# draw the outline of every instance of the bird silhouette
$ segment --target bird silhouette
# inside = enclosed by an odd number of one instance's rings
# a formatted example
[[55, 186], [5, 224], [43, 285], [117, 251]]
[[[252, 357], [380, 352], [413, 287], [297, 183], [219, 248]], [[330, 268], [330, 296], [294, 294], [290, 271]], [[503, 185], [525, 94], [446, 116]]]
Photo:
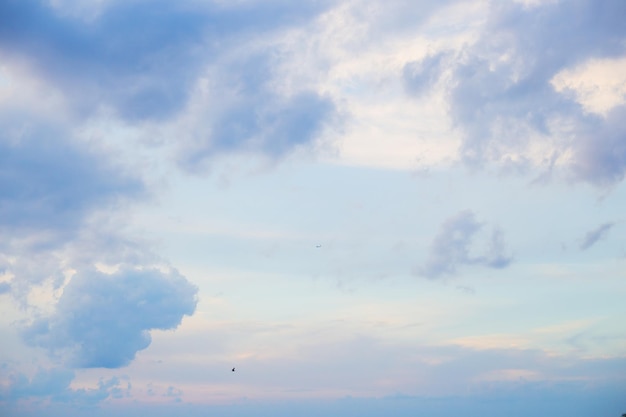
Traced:
[[233, 372], [235, 372], [235, 368], [233, 366], [232, 371]]

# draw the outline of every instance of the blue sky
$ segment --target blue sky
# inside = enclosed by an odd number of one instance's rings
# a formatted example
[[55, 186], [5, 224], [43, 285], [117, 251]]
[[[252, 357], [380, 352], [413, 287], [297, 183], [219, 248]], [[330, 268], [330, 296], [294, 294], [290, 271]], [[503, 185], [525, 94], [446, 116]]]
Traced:
[[235, 1], [6, 0], [0, 3], [0, 237], [0, 414], [10, 416], [188, 415], [249, 416], [426, 416], [617, 416], [626, 411], [626, 213], [626, 5], [621, 0], [455, 0]]

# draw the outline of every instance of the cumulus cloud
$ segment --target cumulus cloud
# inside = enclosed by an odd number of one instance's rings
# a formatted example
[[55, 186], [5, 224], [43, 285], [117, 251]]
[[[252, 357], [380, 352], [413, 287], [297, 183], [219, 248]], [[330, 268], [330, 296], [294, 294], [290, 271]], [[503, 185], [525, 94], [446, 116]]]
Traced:
[[587, 233], [586, 234], [580, 246], [580, 250], [586, 250], [593, 246], [599, 241], [605, 237], [614, 225], [614, 223], [605, 223]]
[[465, 265], [478, 265], [486, 267], [499, 269], [508, 266], [512, 259], [510, 255], [506, 255], [506, 247], [502, 232], [498, 229], [493, 230], [491, 236], [487, 240], [487, 248], [478, 254], [473, 254], [474, 238], [485, 225], [478, 221], [472, 211], [466, 210], [451, 217], [442, 224], [438, 233], [432, 241], [427, 259], [423, 265], [417, 269], [417, 273], [429, 278], [437, 278], [456, 274], [459, 267]]
[[[599, 3], [589, 0], [578, 0], [569, 2], [551, 2], [529, 5], [518, 2], [491, 2], [489, 16], [482, 35], [475, 43], [457, 52], [456, 63], [447, 66], [451, 73], [451, 81], [448, 87], [450, 114], [454, 123], [464, 134], [460, 154], [465, 163], [477, 167], [492, 163], [503, 167], [523, 170], [538, 166], [548, 169], [559, 165], [570, 178], [604, 186], [623, 180], [626, 169], [626, 126], [624, 122], [625, 105], [618, 105], [606, 116], [586, 112], [573, 94], [555, 89], [552, 80], [561, 72], [593, 59], [623, 57], [626, 53], [626, 29], [622, 23], [626, 8], [622, 1], [614, 0]], [[408, 86], [415, 86], [412, 92], [419, 92], [437, 79], [435, 72], [439, 66], [436, 55], [418, 62], [406, 64], [404, 76]], [[414, 76], [411, 68], [421, 69]]]
[[151, 341], [149, 329], [173, 329], [179, 325], [184, 315], [192, 315], [195, 309], [197, 288], [175, 271], [163, 272], [156, 269], [133, 269], [127, 268], [111, 274], [94, 271], [77, 273], [65, 288], [53, 314], [49, 317], [37, 319], [24, 332], [24, 339], [32, 345], [42, 347], [65, 360], [69, 366], [81, 368], [92, 368], [96, 367], [115, 368], [127, 365], [135, 356], [138, 351], [147, 348]]

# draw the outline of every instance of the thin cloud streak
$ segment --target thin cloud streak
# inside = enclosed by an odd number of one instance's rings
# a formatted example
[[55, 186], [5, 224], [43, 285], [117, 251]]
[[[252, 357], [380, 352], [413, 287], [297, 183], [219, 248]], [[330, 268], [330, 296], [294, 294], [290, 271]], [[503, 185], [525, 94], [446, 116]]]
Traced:
[[614, 223], [605, 223], [594, 229], [586, 233], [586, 234], [580, 246], [580, 250], [586, 250], [590, 248], [594, 245], [599, 241], [605, 238], [614, 225]]

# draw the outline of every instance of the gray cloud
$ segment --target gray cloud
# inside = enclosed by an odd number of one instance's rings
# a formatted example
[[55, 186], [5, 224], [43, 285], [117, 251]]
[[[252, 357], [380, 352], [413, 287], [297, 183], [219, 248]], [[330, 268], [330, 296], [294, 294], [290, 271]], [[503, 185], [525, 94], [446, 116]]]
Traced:
[[490, 237], [487, 241], [487, 248], [478, 254], [472, 254], [472, 248], [476, 234], [485, 226], [477, 221], [473, 212], [465, 210], [446, 220], [442, 225], [438, 233], [432, 241], [427, 259], [423, 265], [416, 270], [418, 274], [431, 278], [437, 278], [456, 274], [459, 266], [466, 265], [478, 265], [497, 269], [507, 267], [512, 259], [510, 255], [506, 255], [506, 247], [501, 230], [494, 229]]
[[173, 329], [179, 325], [184, 315], [192, 315], [195, 309], [197, 288], [175, 271], [164, 272], [154, 269], [123, 269], [110, 275], [95, 271], [77, 273], [65, 288], [54, 313], [50, 317], [37, 319], [24, 332], [24, 338], [29, 344], [46, 348], [54, 355], [61, 356], [71, 367], [90, 368], [96, 367], [115, 368], [127, 365], [135, 356], [138, 351], [147, 348], [151, 341], [149, 329]]
[[290, 97], [281, 97], [263, 87], [258, 87], [249, 94], [212, 116], [213, 120], [209, 128], [210, 132], [203, 137], [193, 137], [180, 147], [179, 165], [187, 171], [200, 171], [209, 159], [217, 153], [232, 152], [259, 152], [275, 159], [284, 156], [294, 149], [312, 142], [316, 136], [333, 117], [336, 112], [333, 102], [328, 98], [311, 91], [304, 91]]
[[585, 236], [580, 246], [580, 250], [584, 250], [588, 249], [605, 237], [614, 225], [614, 223], [606, 223], [601, 225], [595, 229], [588, 232]]
[[8, 373], [8, 384], [2, 388], [2, 397], [6, 401], [15, 403], [27, 399], [42, 399], [47, 398], [54, 402], [61, 403], [70, 403], [74, 406], [87, 407], [93, 406], [110, 397], [119, 397], [124, 390], [128, 391], [129, 387], [121, 388], [119, 378], [112, 378], [106, 381], [100, 380], [97, 388], [89, 389], [73, 389], [70, 385], [75, 376], [73, 371], [62, 368], [40, 369], [31, 378], [22, 373]]
[[145, 193], [143, 182], [112, 163], [110, 156], [72, 140], [63, 128], [33, 121], [8, 122], [2, 119], [0, 127], [0, 229], [6, 235], [21, 231], [39, 231], [45, 230], [55, 233], [71, 234], [77, 230], [90, 213], [103, 207], [113, 205], [122, 199], [137, 198]]
[[[169, 140], [180, 148], [179, 163], [186, 171], [198, 171], [214, 154], [222, 152], [257, 152], [276, 159], [292, 149], [313, 141], [324, 125], [336, 118], [335, 104], [330, 99], [304, 87], [287, 94], [278, 93], [275, 84], [278, 77], [274, 70], [281, 60], [276, 41], [268, 40], [275, 32], [305, 24], [331, 6], [331, 1], [306, 1], [296, 3], [277, 0], [226, 3], [114, 1], [103, 4], [101, 12], [86, 20], [59, 13], [44, 1], [24, 2], [4, 2], [0, 7], [0, 51], [12, 59], [22, 61], [39, 76], [63, 92], [74, 111], [83, 121], [104, 106], [129, 123], [149, 121], [156, 123], [172, 120], [184, 110], [201, 77], [216, 87], [201, 110], [202, 118], [189, 130], [198, 131], [187, 140], [178, 136]], [[207, 75], [207, 67], [218, 69]], [[268, 42], [257, 42], [267, 36]]]
[[[511, 158], [511, 154], [523, 155], [533, 135], [543, 135], [555, 149], [554, 155], [546, 155], [546, 161], [562, 162], [571, 178], [603, 186], [623, 180], [626, 168], [626, 137], [625, 106], [618, 106], [606, 117], [587, 113], [570, 95], [557, 92], [551, 84], [552, 78], [561, 71], [593, 58], [623, 57], [626, 53], [626, 28], [622, 23], [626, 10], [626, 5], [620, 0], [597, 2], [590, 0], [576, 0], [565, 2], [555, 2], [529, 7], [519, 2], [491, 2], [489, 16], [483, 34], [476, 43], [458, 52], [456, 63], [449, 66], [453, 77], [449, 89], [450, 111], [453, 121], [464, 133], [460, 154], [464, 162], [471, 166], [480, 167], [487, 163], [495, 163], [504, 167], [525, 170], [534, 163], [526, 157]], [[419, 92], [438, 78], [434, 73], [439, 65], [435, 56], [420, 62], [407, 64], [404, 76], [410, 91]], [[411, 70], [415, 65], [425, 67], [414, 76]]]
[[[118, 207], [123, 203], [139, 199], [147, 195], [143, 181], [136, 175], [130, 174], [123, 168], [112, 162], [111, 155], [76, 140], [62, 127], [43, 122], [27, 114], [12, 114], [13, 119], [0, 118], [0, 232], [3, 238], [0, 244], [0, 268], [14, 277], [11, 286], [12, 294], [23, 300], [33, 284], [38, 284], [51, 279], [57, 289], [64, 282], [62, 252], [67, 251], [73, 242], [82, 241], [92, 219], [100, 213], [107, 213], [107, 218], [112, 218], [111, 209]], [[99, 227], [99, 239], [113, 238], [113, 234], [105, 232], [103, 227]], [[102, 256], [104, 246], [91, 252]], [[86, 255], [85, 246], [74, 252]]]
[[419, 60], [406, 63], [403, 69], [403, 75], [405, 87], [408, 93], [415, 95], [421, 94], [434, 85], [439, 80], [447, 62], [453, 55], [449, 52], [443, 52], [429, 55]]
[[308, 1], [295, 3], [283, 1], [242, 2], [220, 5], [215, 2], [114, 1], [103, 4], [101, 12], [88, 19], [80, 19], [67, 14], [61, 14], [44, 1], [23, 2], [7, 1], [0, 4], [0, 50], [24, 60], [42, 76], [63, 89], [80, 113], [90, 112], [103, 104], [111, 106], [124, 118], [131, 121], [146, 119], [163, 119], [175, 114], [185, 105], [190, 88], [206, 64], [215, 60], [216, 56], [237, 47], [244, 35], [256, 36], [305, 22], [324, 10], [328, 2]]

